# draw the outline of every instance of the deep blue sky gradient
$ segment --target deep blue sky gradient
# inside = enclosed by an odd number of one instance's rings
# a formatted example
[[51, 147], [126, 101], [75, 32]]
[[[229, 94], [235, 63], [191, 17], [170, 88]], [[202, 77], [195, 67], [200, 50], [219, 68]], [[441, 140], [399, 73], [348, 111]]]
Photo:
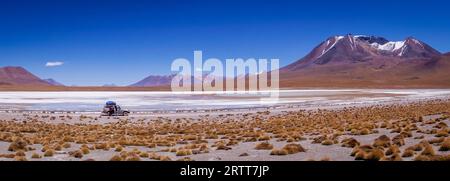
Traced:
[[[113, 83], [119, 85], [128, 85], [152, 74], [169, 74], [172, 60], [181, 57], [193, 59], [193, 50], [202, 50], [205, 58], [279, 58], [282, 65], [286, 65], [302, 57], [323, 40], [331, 36], [351, 33], [383, 36], [391, 40], [402, 40], [409, 36], [413, 36], [429, 44], [442, 52], [450, 52], [450, 3], [445, 1], [383, 0], [296, 1], [270, 0], [215, 0], [207, 1], [193, 0], [120, 1], [116, 0], [90, 1], [60, 0], [56, 1], [40, 0], [0, 0], [0, 66], [22, 66], [34, 73], [42, 78], [53, 78], [67, 85], [100, 85]], [[49, 61], [64, 61], [64, 66], [49, 68], [44, 66]]]

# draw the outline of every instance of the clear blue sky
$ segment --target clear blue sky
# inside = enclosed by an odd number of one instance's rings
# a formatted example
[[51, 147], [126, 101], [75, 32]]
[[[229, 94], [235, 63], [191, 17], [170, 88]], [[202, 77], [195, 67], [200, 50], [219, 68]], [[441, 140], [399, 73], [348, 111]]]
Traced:
[[[341, 0], [331, 1], [323, 0], [314, 2], [273, 0], [274, 1], [232, 0], [190, 1], [186, 0], [128, 1], [105, 0], [101, 1], [89, 0], [84, 1], [66, 0], [47, 1], [43, 0], [26, 1], [18, 0], [0, 0], [0, 66], [22, 66], [34, 73], [42, 78], [53, 78], [67, 85], [100, 85], [113, 83], [119, 85], [128, 85], [152, 74], [169, 74], [172, 60], [181, 57], [193, 59], [193, 50], [203, 50], [204, 57], [231, 58], [279, 58], [282, 65], [286, 65], [302, 57], [315, 46], [329, 36], [351, 33], [383, 36], [391, 40], [402, 40], [409, 36], [413, 36], [429, 44], [442, 52], [450, 52], [450, 3], [445, 1], [381, 0], [365, 0], [361, 1]], [[61, 61], [64, 65], [56, 67], [45, 67], [46, 62]]]

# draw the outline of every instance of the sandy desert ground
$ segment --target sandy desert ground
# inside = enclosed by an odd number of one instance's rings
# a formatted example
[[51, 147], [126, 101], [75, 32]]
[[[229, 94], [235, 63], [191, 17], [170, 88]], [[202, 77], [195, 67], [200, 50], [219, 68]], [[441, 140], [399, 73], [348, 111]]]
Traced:
[[57, 160], [71, 160], [75, 161], [92, 160], [134, 161], [141, 160], [149, 161], [164, 160], [202, 160], [206, 161], [219, 160], [256, 160], [260, 161], [273, 160], [299, 161], [310, 160], [390, 160], [395, 161], [406, 160], [450, 160], [450, 142], [449, 133], [450, 99], [443, 98], [403, 102], [392, 102], [380, 104], [370, 104], [347, 107], [338, 106], [318, 109], [280, 108], [251, 109], [243, 111], [229, 111], [146, 114], [134, 114], [128, 117], [101, 117], [96, 113], [75, 113], [35, 111], [0, 111], [0, 160], [30, 160], [34, 161]]

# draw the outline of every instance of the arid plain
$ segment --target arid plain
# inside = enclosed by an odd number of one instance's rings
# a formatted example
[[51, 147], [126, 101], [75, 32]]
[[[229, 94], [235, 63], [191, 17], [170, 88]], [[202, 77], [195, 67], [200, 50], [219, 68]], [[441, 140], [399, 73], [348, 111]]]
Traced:
[[[202, 160], [206, 161], [219, 160], [277, 160], [296, 161], [321, 160], [325, 161], [378, 160], [403, 161], [418, 160], [449, 160], [450, 141], [449, 135], [450, 97], [444, 90], [435, 90], [439, 95], [419, 91], [415, 96], [405, 96], [408, 90], [403, 90], [395, 95], [340, 94], [340, 96], [320, 95], [328, 100], [316, 105], [303, 102], [298, 103], [286, 102], [279, 104], [255, 107], [230, 108], [217, 110], [132, 112], [129, 117], [107, 117], [95, 112], [30, 110], [1, 110], [0, 115], [0, 160], [36, 161], [55, 160], [137, 161]], [[354, 100], [353, 103], [340, 104], [338, 96], [343, 100]], [[291, 94], [286, 94], [281, 100], [293, 98]], [[392, 99], [382, 99], [388, 97]]]

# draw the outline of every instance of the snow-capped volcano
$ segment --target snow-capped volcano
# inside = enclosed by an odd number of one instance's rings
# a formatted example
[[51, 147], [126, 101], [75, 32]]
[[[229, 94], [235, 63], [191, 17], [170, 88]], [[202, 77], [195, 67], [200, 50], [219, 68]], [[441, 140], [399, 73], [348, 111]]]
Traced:
[[320, 44], [315, 48], [306, 56], [289, 67], [295, 69], [313, 64], [317, 64], [319, 65], [331, 63], [356, 62], [363, 62], [378, 58], [418, 59], [427, 59], [440, 56], [441, 53], [424, 43], [414, 38], [410, 37], [402, 41], [390, 41], [383, 37], [360, 35], [353, 35], [350, 34], [342, 36], [334, 36], [329, 38]]
[[308, 87], [347, 86], [362, 86], [367, 87], [380, 85], [385, 86], [414, 86], [418, 87], [426, 85], [435, 86], [450, 85], [450, 63], [449, 58], [445, 56], [425, 43], [412, 37], [407, 38], [401, 41], [391, 41], [385, 38], [376, 36], [356, 35], [333, 36], [327, 39], [314, 48], [311, 52], [301, 59], [287, 66], [280, 69], [280, 78], [281, 86]]

